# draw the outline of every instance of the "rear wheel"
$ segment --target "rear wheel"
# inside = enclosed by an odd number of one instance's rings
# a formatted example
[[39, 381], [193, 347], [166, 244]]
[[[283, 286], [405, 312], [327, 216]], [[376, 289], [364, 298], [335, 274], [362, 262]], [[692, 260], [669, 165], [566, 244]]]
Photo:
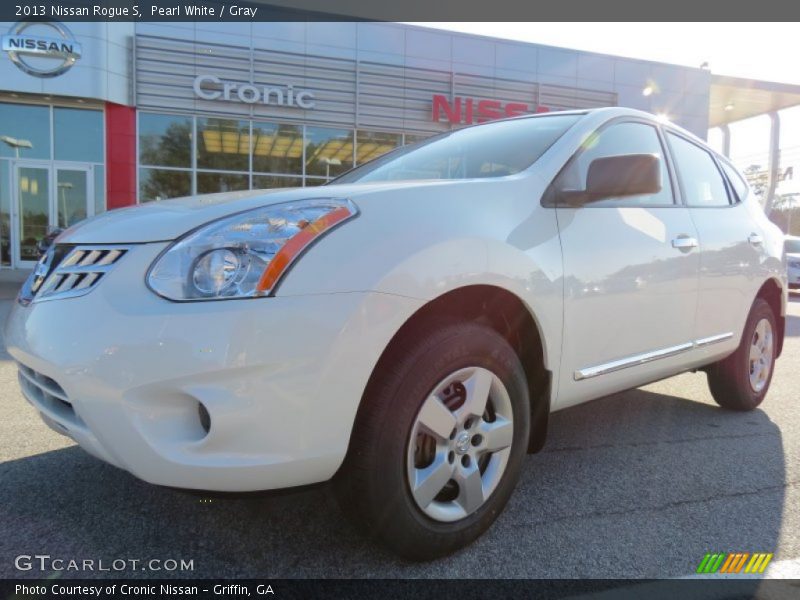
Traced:
[[371, 382], [356, 423], [347, 458], [334, 483], [341, 507], [364, 531], [404, 557], [421, 561], [450, 553], [474, 540], [492, 524], [513, 492], [526, 452], [530, 415], [526, 378], [520, 360], [504, 338], [489, 328], [473, 324], [455, 324], [432, 331], [394, 347], [389, 358]]
[[754, 410], [762, 402], [769, 388], [773, 372], [776, 352], [776, 319], [772, 309], [765, 300], [758, 298], [754, 303], [747, 320], [739, 348], [729, 357], [710, 366], [707, 370], [707, 374], [710, 390], [716, 402], [724, 408], [742, 411]]

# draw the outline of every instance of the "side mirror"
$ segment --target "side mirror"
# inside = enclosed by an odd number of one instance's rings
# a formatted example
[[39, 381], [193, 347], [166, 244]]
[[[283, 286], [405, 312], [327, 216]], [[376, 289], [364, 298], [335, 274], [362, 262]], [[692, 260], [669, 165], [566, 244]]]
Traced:
[[610, 198], [659, 193], [661, 189], [661, 175], [660, 160], [658, 156], [653, 154], [631, 154], [600, 158], [593, 160], [589, 166], [586, 182], [586, 201], [590, 202]]

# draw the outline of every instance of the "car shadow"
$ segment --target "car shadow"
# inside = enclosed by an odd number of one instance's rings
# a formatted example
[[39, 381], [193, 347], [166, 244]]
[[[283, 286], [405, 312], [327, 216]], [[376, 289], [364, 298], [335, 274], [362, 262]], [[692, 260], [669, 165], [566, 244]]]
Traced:
[[[517, 491], [492, 529], [471, 546], [451, 557], [423, 564], [405, 563], [360, 537], [342, 517], [328, 487], [288, 494], [205, 497], [150, 485], [95, 459], [74, 446], [0, 464], [0, 577], [41, 577], [41, 573], [14, 571], [13, 560], [16, 555], [40, 553], [67, 559], [192, 559], [193, 572], [127, 571], [120, 573], [137, 577], [191, 576], [202, 577], [668, 577], [690, 575], [707, 551], [771, 552], [776, 546], [783, 512], [785, 468], [781, 432], [762, 410], [739, 415], [704, 403], [638, 389], [553, 414], [548, 443], [541, 453], [528, 457]], [[61, 572], [62, 577], [108, 576], [104, 573]]]

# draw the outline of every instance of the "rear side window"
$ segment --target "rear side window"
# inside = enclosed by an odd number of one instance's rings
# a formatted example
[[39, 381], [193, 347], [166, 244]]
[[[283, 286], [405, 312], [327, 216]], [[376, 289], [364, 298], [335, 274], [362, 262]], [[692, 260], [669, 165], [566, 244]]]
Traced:
[[592, 202], [590, 207], [615, 206], [659, 206], [670, 205], [674, 203], [669, 174], [664, 159], [662, 146], [654, 126], [637, 122], [624, 122], [611, 125], [593, 134], [584, 142], [582, 147], [558, 177], [554, 185], [554, 189], [561, 191], [586, 189], [586, 180], [590, 164], [596, 159], [622, 155], [639, 154], [654, 154], [660, 158], [662, 188], [658, 193], [650, 195], [640, 195], [621, 198], [610, 198]]
[[749, 187], [746, 182], [736, 169], [724, 161], [720, 161], [723, 170], [727, 176], [739, 201], [744, 200], [747, 196]]
[[683, 138], [668, 132], [667, 135], [681, 184], [683, 195], [687, 205], [697, 207], [729, 206], [730, 202], [724, 179], [710, 153], [699, 146]]

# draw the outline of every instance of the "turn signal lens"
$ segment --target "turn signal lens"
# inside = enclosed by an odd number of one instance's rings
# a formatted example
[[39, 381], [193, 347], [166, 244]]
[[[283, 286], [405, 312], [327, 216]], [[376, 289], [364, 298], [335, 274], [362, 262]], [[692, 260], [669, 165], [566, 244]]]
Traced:
[[241, 213], [209, 223], [174, 243], [153, 263], [147, 278], [148, 285], [156, 293], [170, 300], [181, 301], [214, 300], [264, 296], [272, 292], [282, 277], [308, 246], [331, 229], [356, 215], [358, 210], [350, 200], [316, 199], [274, 205]]

